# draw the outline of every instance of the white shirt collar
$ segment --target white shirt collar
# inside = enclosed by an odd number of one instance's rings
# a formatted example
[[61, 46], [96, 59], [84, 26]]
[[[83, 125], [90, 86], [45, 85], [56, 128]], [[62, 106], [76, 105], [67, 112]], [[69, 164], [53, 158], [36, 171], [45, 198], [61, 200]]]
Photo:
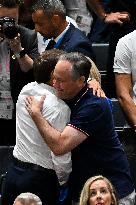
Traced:
[[56, 38], [54, 39], [57, 44], [58, 40], [62, 38], [69, 28], [70, 26], [70, 22], [68, 22], [68, 24], [64, 31]]

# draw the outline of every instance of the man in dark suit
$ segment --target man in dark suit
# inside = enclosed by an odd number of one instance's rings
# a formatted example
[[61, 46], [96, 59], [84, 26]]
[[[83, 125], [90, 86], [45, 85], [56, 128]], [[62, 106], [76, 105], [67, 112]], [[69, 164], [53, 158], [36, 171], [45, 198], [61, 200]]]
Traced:
[[35, 30], [41, 34], [46, 39], [51, 39], [55, 41], [55, 45], [51, 45], [51, 48], [48, 44], [46, 49], [54, 48], [58, 48], [64, 50], [68, 52], [78, 51], [91, 58], [92, 59], [94, 59], [94, 55], [92, 50], [92, 46], [88, 39], [83, 32], [76, 28], [71, 24], [66, 21], [66, 12], [64, 6], [60, 0], [55, 1], [53, 0], [40, 0], [42, 1], [38, 1], [32, 6], [33, 10], [32, 14], [32, 18], [35, 24]]

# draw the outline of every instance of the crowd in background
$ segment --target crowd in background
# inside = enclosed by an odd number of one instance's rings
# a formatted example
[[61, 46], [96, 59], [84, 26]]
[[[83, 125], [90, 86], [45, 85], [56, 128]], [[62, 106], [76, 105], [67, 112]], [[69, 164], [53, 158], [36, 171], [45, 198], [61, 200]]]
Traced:
[[[43, 203], [43, 205], [58, 205], [59, 198], [59, 205], [81, 204], [79, 205], [94, 205], [95, 201], [109, 205], [113, 204], [125, 205], [127, 200], [129, 205], [134, 205], [136, 182], [136, 178], [134, 161], [136, 161], [136, 47], [135, 38], [136, 40], [136, 19], [135, 15], [136, 7], [136, 0], [105, 0], [101, 1], [97, 0], [39, 0], [9, 0], [0, 0], [0, 117], [1, 131], [4, 133], [0, 140], [0, 146], [6, 145], [10, 145], [14, 146], [13, 157], [13, 165], [8, 171], [2, 197], [3, 204], [13, 204], [25, 205], [25, 201], [19, 201], [23, 195], [19, 194], [23, 192], [31, 192], [40, 197], [39, 202], [33, 202], [37, 205]], [[93, 43], [101, 44], [105, 43], [108, 44], [108, 55], [106, 69], [106, 87], [102, 88], [100, 73], [97, 68], [96, 58], [92, 46]], [[115, 129], [112, 114], [112, 98], [118, 99], [121, 108], [125, 116], [124, 132], [119, 136]], [[39, 104], [33, 97], [26, 97], [31, 95], [38, 99], [38, 96], [42, 96], [45, 91], [50, 94], [48, 106], [44, 105], [44, 99], [41, 99]], [[104, 199], [101, 189], [97, 187], [97, 177], [100, 181], [105, 180], [105, 193], [111, 195]], [[87, 184], [89, 191], [94, 181], [96, 182], [93, 189], [93, 193], [88, 196], [86, 185]], [[56, 89], [57, 94], [68, 106], [64, 104], [56, 98], [54, 88]], [[48, 186], [45, 190], [45, 197], [43, 191], [45, 186], [40, 183], [48, 181]], [[89, 178], [99, 174], [94, 180], [85, 182]], [[97, 97], [89, 92], [89, 88], [94, 89], [93, 93], [97, 93]], [[117, 197], [112, 195], [114, 186], [117, 192]], [[52, 81], [52, 72], [55, 67], [54, 74], [56, 80]], [[95, 74], [89, 69], [96, 66]], [[67, 67], [66, 74], [60, 69]], [[107, 98], [101, 98], [104, 91]], [[75, 70], [69, 71], [71, 65], [72, 70], [75, 65]], [[70, 82], [64, 83], [63, 78]], [[44, 79], [45, 74], [50, 78]], [[18, 177], [18, 184], [14, 181]], [[59, 137], [62, 137], [62, 142], [59, 141]], [[50, 104], [52, 98], [54, 105]], [[11, 189], [14, 193], [10, 196]], [[19, 196], [15, 202], [14, 201], [17, 195]], [[43, 110], [43, 116], [41, 116], [41, 110]], [[82, 69], [84, 65], [86, 72]], [[96, 79], [93, 85], [93, 78]], [[93, 109], [88, 108], [89, 104]], [[33, 138], [30, 137], [33, 131]], [[49, 69], [44, 71], [44, 67]], [[63, 115], [67, 112], [67, 117]], [[51, 125], [56, 128], [51, 129]], [[91, 139], [94, 135], [96, 139]], [[37, 180], [39, 174], [41, 178]], [[123, 147], [120, 142], [122, 139]], [[62, 50], [60, 54], [58, 50]], [[41, 141], [37, 140], [41, 137]], [[112, 182], [111, 185], [108, 179]]]

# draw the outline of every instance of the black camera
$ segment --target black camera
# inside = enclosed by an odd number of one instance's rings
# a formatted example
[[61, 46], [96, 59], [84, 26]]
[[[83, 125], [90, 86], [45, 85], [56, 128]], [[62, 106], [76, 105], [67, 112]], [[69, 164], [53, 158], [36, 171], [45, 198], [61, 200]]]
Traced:
[[7, 38], [12, 39], [16, 37], [18, 33], [18, 28], [15, 23], [15, 20], [13, 18], [7, 17], [4, 17], [0, 18], [0, 32], [2, 32], [6, 37]]

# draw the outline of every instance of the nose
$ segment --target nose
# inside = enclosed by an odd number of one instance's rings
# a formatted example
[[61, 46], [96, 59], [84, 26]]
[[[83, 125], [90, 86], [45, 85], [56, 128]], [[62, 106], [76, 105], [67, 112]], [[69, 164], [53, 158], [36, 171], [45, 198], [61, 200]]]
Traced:
[[102, 195], [98, 190], [97, 195], [97, 199], [101, 199], [102, 197]]

